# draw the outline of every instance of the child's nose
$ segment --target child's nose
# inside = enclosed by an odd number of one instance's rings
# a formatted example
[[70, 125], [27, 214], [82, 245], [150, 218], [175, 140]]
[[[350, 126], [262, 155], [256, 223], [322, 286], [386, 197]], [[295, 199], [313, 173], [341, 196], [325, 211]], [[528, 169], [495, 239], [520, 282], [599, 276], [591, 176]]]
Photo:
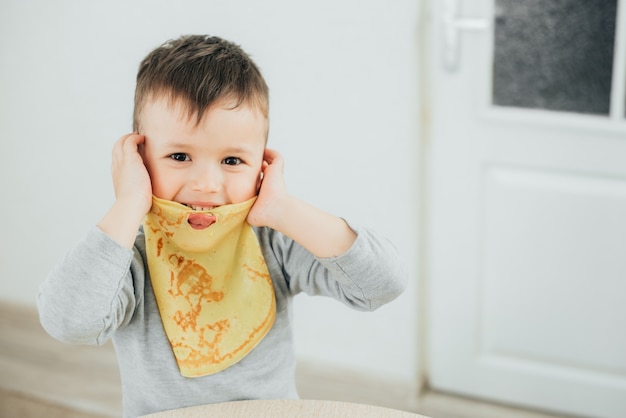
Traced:
[[221, 190], [222, 182], [222, 175], [220, 169], [211, 165], [197, 165], [193, 171], [191, 182], [191, 185], [193, 190], [205, 193], [214, 193]]

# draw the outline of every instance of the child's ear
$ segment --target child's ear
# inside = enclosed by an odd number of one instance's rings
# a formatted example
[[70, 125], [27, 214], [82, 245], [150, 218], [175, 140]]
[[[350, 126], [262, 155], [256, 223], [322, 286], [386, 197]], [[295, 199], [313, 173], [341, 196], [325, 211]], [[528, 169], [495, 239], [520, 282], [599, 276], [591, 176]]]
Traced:
[[264, 171], [267, 167], [270, 164], [266, 161], [265, 156], [265, 151], [264, 154], [260, 170], [257, 181], [257, 195], [259, 191], [264, 177]]
[[140, 155], [145, 162], [145, 136], [142, 134], [138, 132], [135, 134], [142, 136], [143, 136], [143, 140], [137, 145], [137, 150]]
[[261, 170], [258, 177], [256, 189], [257, 190], [257, 194], [259, 193], [263, 178], [264, 172]]

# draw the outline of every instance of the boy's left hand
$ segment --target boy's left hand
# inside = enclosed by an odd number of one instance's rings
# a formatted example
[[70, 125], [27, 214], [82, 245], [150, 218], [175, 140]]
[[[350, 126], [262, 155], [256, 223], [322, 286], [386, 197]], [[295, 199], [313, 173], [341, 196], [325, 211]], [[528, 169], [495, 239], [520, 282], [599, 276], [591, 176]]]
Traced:
[[276, 150], [266, 149], [264, 153], [262, 168], [263, 175], [260, 186], [257, 198], [248, 215], [247, 220], [250, 225], [257, 226], [266, 226], [273, 227], [280, 218], [282, 209], [285, 201], [288, 197], [285, 185], [284, 176], [284, 159]]

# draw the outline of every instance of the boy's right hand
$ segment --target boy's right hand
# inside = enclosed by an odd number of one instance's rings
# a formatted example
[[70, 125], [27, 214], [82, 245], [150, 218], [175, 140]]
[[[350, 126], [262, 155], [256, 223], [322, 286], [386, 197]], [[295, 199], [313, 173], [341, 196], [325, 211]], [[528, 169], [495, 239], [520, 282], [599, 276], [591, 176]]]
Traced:
[[99, 228], [117, 242], [127, 248], [132, 248], [137, 231], [146, 213], [150, 210], [152, 203], [152, 188], [150, 178], [141, 154], [141, 149], [145, 139], [143, 135], [132, 133], [122, 137], [114, 144], [111, 169], [116, 200], [113, 205], [98, 224]]
[[152, 190], [151, 181], [147, 170], [144, 164], [141, 149], [145, 139], [145, 136], [135, 133], [131, 133], [122, 137], [115, 143], [113, 148], [111, 169], [116, 201], [122, 201], [126, 207], [142, 217], [150, 210], [152, 202]]

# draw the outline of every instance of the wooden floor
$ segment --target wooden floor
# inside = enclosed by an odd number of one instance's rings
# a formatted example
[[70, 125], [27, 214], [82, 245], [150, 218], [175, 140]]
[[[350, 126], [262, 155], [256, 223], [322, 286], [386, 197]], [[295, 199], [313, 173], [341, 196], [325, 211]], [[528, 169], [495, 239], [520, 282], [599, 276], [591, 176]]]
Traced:
[[[40, 325], [35, 309], [0, 302], [0, 417], [21, 418], [39, 417], [56, 418], [100, 418], [121, 416], [121, 392], [118, 368], [113, 347], [109, 344], [102, 347], [70, 346], [55, 341], [44, 332]], [[436, 418], [555, 418], [556, 416], [502, 406], [430, 392], [416, 396], [415, 389], [405, 382], [386, 381], [345, 371], [325, 370], [315, 365], [299, 364], [297, 382], [301, 398], [335, 400], [369, 404], [410, 411]]]

